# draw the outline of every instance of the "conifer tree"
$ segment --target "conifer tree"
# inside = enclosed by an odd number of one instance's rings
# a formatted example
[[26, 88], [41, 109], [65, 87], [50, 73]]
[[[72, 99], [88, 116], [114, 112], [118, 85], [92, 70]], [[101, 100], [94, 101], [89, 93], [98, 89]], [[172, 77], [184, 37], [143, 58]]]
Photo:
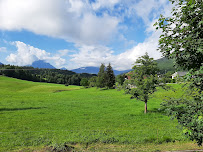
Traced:
[[107, 65], [106, 74], [107, 77], [106, 82], [106, 87], [109, 88], [113, 88], [115, 84], [115, 76], [112, 68], [110, 62], [108, 66]]
[[105, 65], [102, 63], [100, 67], [100, 69], [98, 73], [97, 82], [97, 87], [100, 88], [104, 88], [106, 85], [106, 76], [105, 69]]

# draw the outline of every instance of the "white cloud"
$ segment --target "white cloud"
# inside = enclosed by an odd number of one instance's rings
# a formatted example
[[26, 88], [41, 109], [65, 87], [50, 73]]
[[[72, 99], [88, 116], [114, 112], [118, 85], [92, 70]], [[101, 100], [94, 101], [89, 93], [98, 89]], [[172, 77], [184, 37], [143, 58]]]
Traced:
[[5, 30], [20, 30], [24, 29], [38, 34], [64, 39], [70, 42], [88, 44], [92, 44], [99, 43], [109, 38], [113, 34], [117, 31], [119, 20], [118, 18], [110, 16], [107, 14], [100, 16], [96, 16], [88, 2], [81, 0], [23, 0], [0, 0], [0, 29]]
[[59, 55], [62, 56], [66, 56], [69, 52], [73, 52], [73, 51], [66, 49], [62, 50], [58, 50]]
[[[27, 65], [38, 59], [45, 60], [52, 62], [58, 67], [64, 66], [69, 69], [88, 66], [98, 66], [102, 63], [108, 64], [110, 62], [115, 69], [120, 70], [130, 69], [137, 58], [147, 52], [148, 52], [150, 56], [156, 59], [160, 57], [161, 55], [157, 50], [160, 32], [155, 32], [153, 25], [160, 13], [164, 14], [165, 16], [169, 16], [172, 5], [168, 5], [168, 0], [139, 0], [141, 1], [127, 0], [123, 1], [117, 0], [97, 0], [93, 3], [89, 3], [88, 0], [0, 0], [0, 29], [12, 31], [15, 30], [22, 30], [24, 29], [39, 34], [64, 39], [75, 44], [79, 51], [77, 53], [71, 50], [60, 50], [55, 54], [51, 54], [45, 51], [18, 41], [14, 43], [17, 48], [17, 52], [11, 54], [7, 57], [7, 61], [13, 63], [20, 65]], [[128, 29], [128, 24], [124, 23], [126, 16], [129, 20], [137, 17], [138, 16], [144, 21], [146, 30], [144, 31], [148, 34], [148, 38], [143, 42], [137, 44], [132, 40], [126, 39], [125, 33]], [[113, 41], [113, 37], [128, 45], [128, 43], [137, 45], [128, 50], [126, 50], [121, 54], [115, 55], [116, 50], [115, 50], [104, 45], [110, 41]], [[68, 56], [71, 58], [68, 62], [63, 58]], [[103, 8], [107, 8], [108, 12]]]
[[0, 53], [4, 53], [7, 52], [7, 48], [5, 47], [0, 47]]
[[131, 49], [124, 52], [115, 57], [114, 63], [116, 67], [116, 69], [123, 70], [132, 68], [132, 66], [138, 57], [139, 57], [145, 54], [146, 51], [149, 55], [149, 56], [155, 58], [153, 59], [157, 59], [161, 57], [161, 53], [157, 51], [158, 46], [159, 32], [155, 32], [147, 39], [142, 43], [140, 43]]
[[156, 50], [158, 46], [158, 41], [160, 33], [159, 30], [158, 32], [154, 32], [151, 36], [142, 43], [137, 44], [136, 46], [131, 49], [127, 50], [124, 52], [120, 54], [116, 55], [112, 54], [115, 52], [113, 50], [107, 47], [103, 46], [80, 46], [79, 51], [78, 53], [71, 55], [72, 59], [69, 61], [73, 62], [71, 63], [66, 67], [69, 69], [73, 69], [81, 67], [92, 66], [100, 66], [101, 62], [106, 64], [111, 63], [113, 68], [117, 70], [122, 70], [131, 69], [133, 65], [137, 58], [145, 54], [145, 52], [148, 52], [149, 56], [155, 58], [153, 59], [157, 59], [161, 57], [161, 53]]
[[115, 6], [116, 4], [120, 2], [120, 0], [96, 0], [96, 2], [92, 4], [93, 9], [96, 10], [103, 8], [111, 8]]
[[38, 49], [40, 48], [36, 48], [32, 46], [31, 46], [19, 41], [15, 41], [17, 42], [12, 42], [12, 45], [14, 45], [18, 48], [17, 49], [16, 53], [12, 53], [5, 59], [10, 63], [12, 63], [21, 66], [27, 65], [31, 65], [34, 61], [39, 60], [44, 60], [49, 62], [53, 62], [57, 67], [61, 67], [62, 65], [66, 63], [66, 60], [62, 58], [61, 57], [60, 55], [56, 55], [54, 56], [44, 50]]
[[78, 67], [93, 66], [100, 66], [101, 63], [108, 63], [113, 53], [114, 52], [107, 47], [101, 45], [93, 46], [88, 45], [84, 45], [79, 47], [79, 52], [69, 56], [71, 57], [70, 61], [76, 64], [69, 64], [67, 68], [69, 69], [80, 68]]

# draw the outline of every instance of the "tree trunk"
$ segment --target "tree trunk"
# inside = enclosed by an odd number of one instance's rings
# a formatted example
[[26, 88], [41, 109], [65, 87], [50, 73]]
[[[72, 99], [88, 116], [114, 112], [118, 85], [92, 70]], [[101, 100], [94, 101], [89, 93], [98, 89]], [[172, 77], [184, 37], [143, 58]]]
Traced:
[[147, 112], [147, 100], [145, 100], [145, 115]]

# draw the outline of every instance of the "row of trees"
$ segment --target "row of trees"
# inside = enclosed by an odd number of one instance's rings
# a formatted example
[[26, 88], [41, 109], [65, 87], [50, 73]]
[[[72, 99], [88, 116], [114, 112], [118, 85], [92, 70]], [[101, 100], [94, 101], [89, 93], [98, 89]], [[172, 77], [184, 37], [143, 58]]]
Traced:
[[24, 80], [32, 81], [37, 82], [44, 82], [61, 84], [70, 85], [80, 85], [81, 79], [84, 78], [90, 78], [96, 75], [84, 73], [81, 74], [77, 74], [74, 72], [66, 70], [52, 69], [36, 69], [32, 67], [22, 67], [11, 65], [0, 65], [0, 74], [3, 75], [10, 77], [16, 78]]
[[89, 80], [86, 78], [84, 78], [82, 79], [80, 84], [85, 87], [91, 87], [104, 88], [111, 89], [115, 87], [115, 76], [113, 71], [113, 67], [112, 69], [110, 62], [109, 64], [106, 68], [104, 64], [101, 64], [98, 74], [98, 76], [91, 77]]

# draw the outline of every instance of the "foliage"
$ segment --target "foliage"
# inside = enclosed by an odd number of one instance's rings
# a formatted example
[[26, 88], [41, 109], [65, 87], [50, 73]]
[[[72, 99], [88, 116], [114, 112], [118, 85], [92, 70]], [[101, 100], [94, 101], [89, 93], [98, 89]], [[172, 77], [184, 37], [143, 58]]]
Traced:
[[88, 79], [86, 78], [82, 78], [80, 82], [80, 85], [86, 87], [86, 89], [89, 85]]
[[88, 73], [77, 74], [74, 72], [66, 70], [54, 69], [41, 69], [30, 67], [23, 67], [11, 65], [0, 65], [0, 75], [3, 75], [15, 78], [37, 82], [44, 82], [61, 84], [65, 84], [66, 86], [70, 84], [71, 85], [80, 85], [80, 82], [82, 78], [91, 78], [92, 76], [96, 76], [93, 74], [86, 74]]
[[197, 144], [202, 146], [202, 140], [203, 136], [202, 132], [203, 128], [202, 123], [202, 85], [203, 73], [202, 69], [203, 59], [203, 32], [202, 28], [203, 24], [203, 14], [202, 7], [203, 9], [203, 4], [201, 0], [169, 0], [173, 3], [176, 3], [172, 11], [172, 17], [167, 18], [161, 15], [158, 22], [156, 23], [157, 29], [161, 29], [163, 33], [160, 37], [159, 44], [159, 49], [165, 57], [172, 58], [176, 61], [176, 66], [184, 69], [185, 70], [189, 70], [189, 74], [185, 77], [188, 84], [186, 86], [187, 90], [186, 94], [190, 94], [192, 98], [187, 98], [171, 99], [163, 104], [163, 108], [164, 106], [168, 112], [168, 114], [178, 119], [179, 124], [183, 126], [185, 134], [192, 140], [196, 140]]
[[165, 109], [165, 110], [169, 116], [172, 116], [172, 118], [177, 118], [179, 123], [180, 123], [183, 128], [183, 133], [192, 140], [196, 140], [196, 141], [199, 146], [202, 145], [203, 139], [203, 101], [202, 103], [203, 95], [203, 76], [202, 78], [203, 72], [203, 67], [201, 67], [201, 69], [197, 71], [194, 72], [190, 71], [187, 76], [186, 74], [186, 79], [187, 83], [184, 86], [186, 97], [176, 98], [172, 98], [163, 103], [162, 104], [163, 109]]
[[119, 85], [123, 85], [123, 84], [125, 80], [125, 74], [120, 74], [122, 75], [117, 75], [116, 78], [116, 83], [117, 81]]
[[112, 68], [110, 62], [109, 65], [107, 67], [105, 73], [106, 71], [106, 84], [107, 88], [114, 88], [115, 82], [115, 76]]
[[172, 79], [172, 76], [173, 72], [172, 71], [168, 71], [168, 72], [160, 76], [161, 82], [166, 83], [174, 83], [175, 81], [175, 79]]
[[97, 81], [97, 87], [100, 88], [104, 88], [106, 85], [106, 79], [105, 66], [104, 64], [101, 64], [98, 74]]
[[202, 144], [203, 136], [203, 103], [201, 98], [203, 98], [202, 94], [200, 98], [200, 96], [196, 96], [195, 98], [188, 100], [188, 98], [183, 98], [185, 99], [179, 98], [181, 99], [176, 99], [172, 98], [162, 103], [163, 108], [164, 108], [168, 115], [178, 119], [178, 122], [182, 125], [183, 129], [183, 133], [187, 136], [192, 140], [196, 140], [199, 146], [200, 145]]
[[94, 76], [90, 78], [89, 81], [89, 87], [96, 87], [97, 81], [97, 76]]
[[157, 75], [156, 75], [158, 71], [157, 64], [158, 63], [154, 62], [153, 58], [150, 58], [147, 53], [145, 55], [136, 60], [135, 65], [133, 68], [134, 70], [132, 74], [131, 75], [131, 80], [126, 81], [124, 84], [124, 88], [126, 93], [130, 94], [133, 96], [130, 98], [137, 98], [137, 99], [142, 101], [145, 102], [145, 113], [147, 113], [147, 103], [149, 99], [151, 94], [152, 94], [156, 91], [156, 87], [159, 86], [159, 83]]
[[169, 0], [173, 3], [177, 2], [176, 3], [176, 7], [174, 7], [172, 13], [172, 17], [165, 17], [161, 15], [158, 22], [156, 23], [157, 29], [161, 29], [163, 33], [160, 37], [159, 44], [159, 49], [165, 57], [167, 57], [175, 59], [176, 65], [177, 66], [184, 69], [188, 70], [193, 69], [195, 70], [200, 68], [202, 66], [203, 58], [203, 29], [202, 31], [203, 25], [203, 21], [202, 0]]

